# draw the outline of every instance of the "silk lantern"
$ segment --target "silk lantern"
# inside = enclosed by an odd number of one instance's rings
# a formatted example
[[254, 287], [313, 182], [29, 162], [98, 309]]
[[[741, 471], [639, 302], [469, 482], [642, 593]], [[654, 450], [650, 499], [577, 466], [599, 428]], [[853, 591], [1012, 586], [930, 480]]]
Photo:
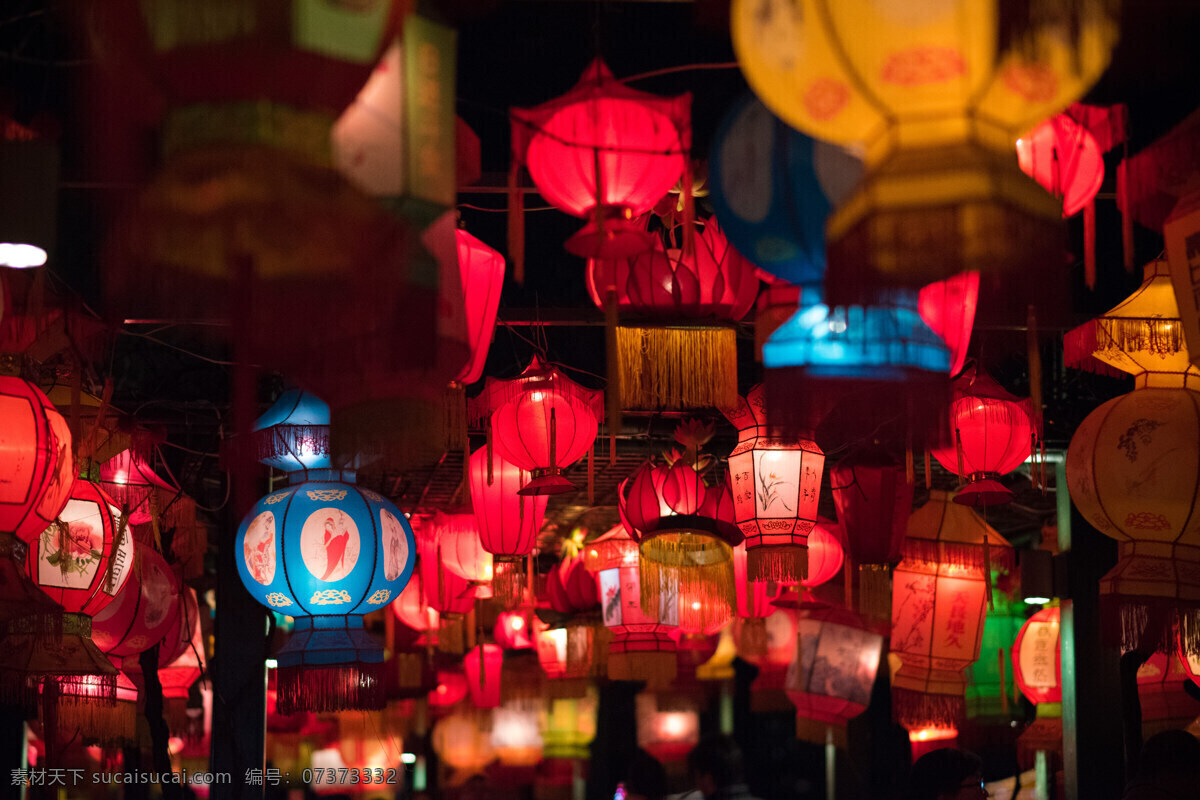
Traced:
[[797, 709], [797, 738], [817, 744], [825, 744], [830, 731], [835, 743], [844, 746], [846, 722], [862, 713], [869, 703], [883, 648], [883, 636], [875, 632], [856, 614], [838, 606], [816, 603], [803, 603], [797, 611], [798, 646], [785, 678], [787, 695]]
[[932, 492], [929, 501], [909, 517], [902, 561], [893, 572], [891, 652], [901, 663], [892, 678], [893, 706], [897, 721], [908, 730], [912, 742], [957, 729], [965, 717], [966, 668], [979, 658], [989, 590], [989, 546], [996, 547], [999, 562], [1001, 549], [1011, 552], [1007, 542], [968, 508], [952, 503], [944, 492]]
[[1019, 736], [1017, 742], [1019, 761], [1024, 769], [1035, 762], [1037, 751], [1062, 753], [1063, 738], [1061, 701], [1062, 695], [1060, 637], [1060, 611], [1058, 607], [1043, 608], [1025, 621], [1012, 645], [1011, 654], [1014, 677], [1018, 687], [1027, 700], [1036, 705], [1036, 718]]
[[955, 496], [953, 501], [977, 508], [1005, 504], [1012, 501], [1012, 492], [995, 478], [1017, 469], [1036, 449], [1036, 430], [1034, 409], [1029, 399], [1020, 400], [997, 383], [976, 363], [954, 380], [954, 400], [950, 406], [950, 422], [954, 438], [951, 447], [931, 447], [930, 452], [946, 470], [958, 475], [968, 483]]
[[528, 367], [517, 378], [502, 380], [488, 378], [483, 392], [472, 404], [474, 418], [488, 421], [497, 453], [505, 460], [534, 475], [520, 490], [520, 494], [557, 494], [574, 490], [574, 486], [562, 475], [562, 471], [587, 453], [594, 442], [598, 424], [603, 418], [602, 392], [585, 389], [535, 354]]
[[772, 605], [771, 612], [764, 620], [765, 645], [760, 653], [748, 652], [742, 646], [746, 629], [745, 621], [738, 618], [731, 627], [733, 640], [738, 646], [738, 656], [758, 668], [758, 674], [750, 685], [751, 692], [750, 701], [752, 710], [759, 711], [787, 708], [787, 704], [782, 695], [785, 689], [786, 675], [790, 663], [795, 659], [798, 633], [796, 606], [801, 605], [793, 599], [794, 595], [784, 595]]
[[958, 375], [964, 366], [973, 329], [978, 302], [980, 275], [975, 271], [967, 271], [923, 287], [918, 294], [918, 311], [923, 321], [942, 339], [949, 351], [950, 357], [949, 375]]
[[250, 594], [264, 606], [297, 618], [291, 637], [277, 655], [279, 704], [282, 714], [300, 710], [336, 710], [346, 708], [379, 708], [383, 706], [383, 647], [362, 629], [362, 614], [384, 607], [408, 584], [416, 559], [414, 536], [405, 516], [387, 498], [355, 485], [353, 473], [309, 471], [308, 479], [267, 495], [256, 504], [242, 521], [236, 541], [243, 558], [236, 559], [240, 576]]
[[470, 512], [439, 512], [435, 514], [432, 524], [437, 545], [438, 557], [443, 567], [476, 586], [476, 597], [487, 597], [490, 592], [490, 583], [494, 576], [494, 561], [492, 555], [484, 549], [480, 536], [478, 517]]
[[913, 484], [905, 478], [904, 468], [884, 453], [867, 451], [847, 457], [830, 469], [830, 483], [839, 523], [844, 531], [846, 551], [859, 570], [859, 612], [873, 621], [890, 619], [888, 603], [891, 597], [890, 568], [901, 559], [908, 515], [912, 504]]
[[615, 79], [606, 65], [598, 58], [589, 65], [577, 85], [565, 95], [531, 109], [511, 109], [513, 160], [525, 166], [543, 198], [563, 211], [589, 221], [566, 242], [567, 250], [582, 257], [623, 258], [649, 249], [653, 241], [633, 220], [651, 209], [684, 174], [687, 155], [691, 147], [690, 94], [668, 99], [632, 89]]
[[413, 517], [413, 523], [419, 549], [419, 571], [418, 576], [423, 602], [440, 616], [435, 641], [439, 650], [461, 656], [466, 649], [465, 617], [475, 606], [476, 596], [484, 587], [474, 584], [459, 576], [445, 566], [434, 523], [429, 517]]
[[136, 541], [133, 554], [137, 564], [126, 583], [125, 589], [92, 619], [92, 638], [97, 647], [107, 655], [118, 659], [138, 654], [161, 641], [180, 612], [181, 594], [180, 582], [162, 556], [150, 546]]
[[[144, 457], [130, 448], [103, 463], [99, 469], [100, 485], [128, 516], [128, 524], [134, 526], [134, 536], [159, 542], [165, 532], [169, 537], [170, 549], [185, 576], [189, 576], [196, 567], [202, 567], [203, 555], [207, 548], [207, 527], [197, 522], [195, 501], [183, 493], [173, 479], [167, 480], [159, 476]], [[148, 526], [144, 534], [141, 526]]]
[[499, 646], [491, 643], [477, 645], [464, 656], [463, 665], [467, 680], [471, 701], [475, 707], [483, 709], [494, 708], [500, 706], [501, 686], [501, 669], [504, 658], [503, 649]]
[[1165, 653], [1155, 652], [1139, 668], [1137, 674], [1138, 693], [1141, 706], [1143, 737], [1148, 738], [1161, 731], [1186, 728], [1200, 713], [1200, 702], [1187, 692], [1185, 686], [1190, 680], [1187, 668], [1176, 647]]
[[1038, 270], [1059, 253], [1058, 202], [1020, 172], [1010, 150], [1019, 133], [1080, 97], [1105, 69], [1117, 30], [1113, 16], [1077, 10], [1016, 20], [1002, 3], [959, 0], [914, 8], [900, 1], [853, 0], [829, 9], [816, 0], [774, 5], [738, 0], [732, 6], [731, 31], [737, 61], [751, 88], [774, 113], [806, 134], [843, 145], [857, 144], [865, 151], [866, 177], [828, 222], [829, 298], [834, 304], [862, 301], [862, 293], [882, 283], [914, 287], [967, 270]]
[[512, 650], [533, 648], [532, 633], [529, 622], [521, 612], [515, 611], [506, 611], [498, 614], [493, 629], [493, 640], [504, 649]]
[[[616, 351], [610, 355], [610, 385], [618, 385], [621, 408], [653, 409], [725, 408], [736, 404], [737, 380], [736, 324], [748, 313], [757, 296], [759, 282], [754, 265], [730, 246], [715, 219], [709, 218], [699, 234], [692, 235], [691, 227], [670, 229], [667, 243], [657, 239], [651, 249], [626, 260], [589, 260], [587, 267], [587, 287], [597, 307], [609, 313], [610, 336], [608, 346]], [[686, 247], [686, 237], [692, 236], [692, 250]]]
[[[655, 686], [669, 685], [676, 675], [676, 659], [679, 613], [677, 598], [664, 593], [656, 607], [648, 608], [643, 605], [638, 545], [623, 524], [619, 524], [586, 545], [585, 565], [596, 577], [604, 624], [612, 635], [609, 645], [608, 675], [611, 680], [644, 680]], [[669, 584], [659, 588], [669, 590]]]
[[[191, 687], [203, 674], [205, 667], [205, 653], [199, 607], [195, 590], [184, 586], [177, 613], [159, 645], [157, 665], [157, 674], [164, 702], [164, 716], [173, 734], [191, 738], [196, 736], [200, 721], [188, 715], [188, 701]], [[133, 656], [126, 656], [121, 670], [130, 677], [141, 691], [145, 685], [140, 659]]]
[[800, 582], [801, 586], [811, 589], [826, 583], [842, 571], [844, 560], [844, 549], [842, 543], [844, 536], [837, 523], [820, 517], [818, 523], [810, 533], [808, 541], [809, 558], [808, 573]]
[[461, 227], [456, 230], [457, 253], [465, 299], [465, 309], [468, 339], [472, 355], [455, 379], [460, 383], [465, 384], [474, 383], [481, 378], [495, 327], [498, 308], [505, 272], [505, 260], [499, 253]]
[[1145, 281], [1130, 297], [1107, 313], [1068, 333], [1064, 340], [1067, 364], [1093, 370], [1111, 368], [1134, 374], [1134, 390], [1098, 406], [1077, 428], [1067, 452], [1066, 477], [1073, 502], [1090, 525], [1119, 542], [1119, 562], [1100, 581], [1102, 627], [1108, 640], [1120, 640], [1123, 649], [1166, 649], [1173, 616], [1178, 615], [1188, 652], [1200, 652], [1200, 628], [1193, 619], [1200, 604], [1200, 531], [1197, 527], [1200, 448], [1200, 372], [1191, 366], [1166, 262], [1158, 259], [1145, 267]]
[[746, 538], [747, 578], [752, 581], [765, 580], [794, 583], [805, 578], [808, 564], [807, 538], [817, 521], [817, 508], [825, 458], [820, 448], [812, 440], [772, 437], [767, 424], [767, 415], [761, 385], [753, 388], [734, 410], [725, 412], [726, 417], [739, 429], [739, 441], [728, 458], [728, 472], [733, 498], [735, 519]]
[[635, 699], [637, 745], [662, 762], [682, 761], [699, 741], [700, 719], [695, 701], [682, 695], [665, 696], [648, 692], [640, 692]]
[[68, 501], [75, 475], [75, 464], [70, 429], [61, 414], [35, 385], [16, 376], [0, 375], [0, 468], [7, 480], [0, 486], [0, 532], [10, 533], [25, 542], [34, 542], [58, 515]]
[[539, 620], [534, 622], [535, 642], [539, 659], [548, 678], [546, 690], [550, 697], [583, 697], [590, 678], [606, 675], [608, 647], [607, 631], [601, 619], [595, 578], [587, 570], [584, 557], [573, 538], [563, 541], [560, 561], [547, 575], [546, 588], [550, 609], [544, 614], [550, 626]]
[[862, 174], [862, 162], [842, 148], [809, 138], [777, 118], [751, 93], [737, 100], [720, 124], [715, 135], [708, 163], [712, 205], [729, 242], [763, 271], [794, 285], [811, 285], [823, 281], [825, 270], [825, 221], [833, 207], [847, 195]]
[[520, 599], [524, 583], [521, 562], [533, 549], [540, 531], [548, 499], [546, 495], [525, 496], [519, 492], [529, 482], [529, 475], [523, 470], [499, 457], [489, 456], [488, 447], [481, 447], [470, 456], [468, 470], [472, 506], [483, 548], [491, 554], [494, 565], [494, 595], [510, 607]]

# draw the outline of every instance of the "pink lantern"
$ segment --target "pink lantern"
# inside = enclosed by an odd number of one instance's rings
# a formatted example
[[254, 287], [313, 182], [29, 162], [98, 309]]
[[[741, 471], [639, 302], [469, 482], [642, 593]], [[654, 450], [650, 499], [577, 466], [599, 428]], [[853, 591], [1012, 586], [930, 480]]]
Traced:
[[468, 651], [464, 658], [463, 664], [472, 703], [478, 708], [495, 708], [500, 705], [501, 675], [503, 660], [503, 648], [494, 644], [481, 644]]

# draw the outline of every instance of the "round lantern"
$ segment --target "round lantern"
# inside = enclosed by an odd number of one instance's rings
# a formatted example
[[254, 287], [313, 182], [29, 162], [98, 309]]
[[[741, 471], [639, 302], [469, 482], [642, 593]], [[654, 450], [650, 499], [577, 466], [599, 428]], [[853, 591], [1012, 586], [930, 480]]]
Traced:
[[1061, 199], [1063, 217], [1070, 217], [1082, 210], [1093, 201], [1103, 182], [1104, 176], [1103, 157], [1095, 138], [1085, 126], [1075, 121], [1067, 113], [1059, 113], [1043, 121], [1015, 142], [1020, 169], [1039, 183], [1047, 191]]
[[525, 471], [497, 456], [490, 457], [486, 446], [478, 449], [470, 456], [468, 470], [472, 505], [482, 547], [491, 554], [494, 564], [494, 591], [510, 608], [520, 597], [524, 583], [520, 563], [533, 549], [542, 524], [548, 497], [544, 495], [527, 496], [519, 493], [530, 477]]
[[503, 766], [526, 768], [535, 766], [543, 757], [543, 739], [540, 729], [540, 718], [545, 712], [541, 707], [544, 703], [535, 702], [509, 702], [495, 709], [492, 716], [492, 745], [498, 759]]
[[954, 398], [950, 407], [950, 422], [954, 439], [950, 447], [931, 447], [930, 452], [945, 469], [967, 480], [967, 484], [954, 498], [955, 502], [975, 507], [984, 507], [1005, 504], [1012, 501], [1012, 492], [996, 480], [997, 476], [1013, 472], [1030, 456], [1034, 445], [1035, 426], [1033, 409], [1029, 398], [1022, 400], [1006, 391], [977, 364], [969, 368], [954, 381]]
[[797, 613], [797, 634], [800, 642], [786, 673], [785, 684], [788, 696], [797, 709], [797, 738], [818, 744], [826, 744], [828, 731], [832, 730], [835, 743], [845, 745], [845, 727], [848, 721], [862, 713], [869, 703], [883, 648], [883, 636], [874, 632], [853, 612], [833, 605], [803, 603]]
[[462, 673], [442, 670], [438, 670], [435, 688], [428, 693], [428, 703], [435, 708], [443, 708], [455, 705], [463, 700], [469, 692], [468, 680]]
[[438, 611], [427, 603], [423, 595], [421, 580], [410, 580], [390, 606], [399, 621], [413, 630], [421, 633], [436, 632], [439, 626], [440, 618]]
[[0, 532], [10, 533], [25, 542], [33, 542], [57, 516], [67, 502], [76, 473], [70, 430], [64, 418], [35, 385], [15, 376], [0, 375], [0, 472], [6, 476], [0, 487]]
[[124, 588], [109, 605], [92, 617], [92, 639], [100, 650], [111, 657], [122, 658], [140, 653], [161, 641], [180, 612], [181, 594], [180, 583], [162, 556], [150, 546], [136, 541], [133, 547], [138, 568], [133, 570]]
[[634, 90], [615, 80], [607, 66], [598, 58], [586, 69], [579, 83], [568, 94], [533, 108], [511, 110], [513, 157], [527, 168], [541, 195], [559, 209], [590, 221], [567, 241], [567, 249], [575, 255], [614, 258], [632, 255], [651, 247], [649, 235], [632, 220], [648, 211], [681, 179], [691, 144], [690, 95], [665, 98]]
[[[598, 308], [622, 315], [609, 340], [609, 347], [615, 349], [615, 375], [610, 375], [610, 384], [619, 386], [621, 408], [648, 409], [726, 408], [736, 404], [737, 378], [736, 323], [746, 315], [757, 297], [759, 281], [754, 266], [729, 245], [715, 219], [708, 219], [700, 233], [692, 237], [692, 250], [673, 240], [669, 248], [657, 239], [653, 248], [630, 259], [614, 261], [588, 261], [587, 287]], [[677, 238], [677, 228], [670, 235]]]
[[1012, 645], [1012, 664], [1016, 684], [1026, 699], [1037, 706], [1036, 718], [1017, 739], [1018, 757], [1023, 768], [1035, 762], [1037, 751], [1062, 752], [1061, 672], [1060, 631], [1060, 612], [1058, 607], [1041, 609], [1025, 622]]
[[588, 571], [595, 574], [604, 624], [612, 635], [609, 645], [608, 674], [612, 680], [644, 680], [655, 686], [669, 685], [676, 675], [676, 657], [679, 616], [678, 602], [666, 594], [653, 609], [643, 607], [638, 546], [622, 523], [586, 545], [585, 561]]
[[297, 618], [288, 644], [277, 654], [279, 703], [282, 714], [298, 710], [329, 710], [383, 707], [383, 651], [379, 643], [362, 630], [362, 614], [385, 606], [403, 590], [413, 571], [416, 555], [413, 534], [403, 513], [382, 496], [354, 485], [352, 472], [308, 472], [310, 479], [266, 496], [253, 507], [240, 526], [236, 544], [243, 557], [236, 559], [241, 579], [253, 597], [268, 608]]
[[915, 7], [901, 0], [857, 0], [831, 5], [815, 0], [776, 4], [737, 0], [732, 5], [731, 35], [738, 62], [752, 90], [772, 111], [798, 130], [822, 140], [864, 148], [867, 173], [854, 194], [835, 211], [827, 226], [830, 300], [841, 305], [882, 282], [913, 287], [967, 270], [1039, 269], [1053, 258], [1060, 240], [1058, 203], [1018, 170], [1010, 148], [1020, 133], [1078, 98], [1104, 72], [1116, 33], [1115, 19], [1094, 9], [1037, 16], [1001, 51], [998, 26], [1019, 24], [1004, 3], [951, 0]]
[[642, 691], [636, 698], [637, 744], [661, 762], [683, 761], [699, 740], [699, 715], [695, 702], [687, 697], [674, 695], [669, 697]]
[[771, 602], [779, 596], [778, 584], [762, 580], [751, 580], [748, 575], [746, 546], [744, 541], [733, 549], [733, 566], [738, 635], [738, 653], [748, 660], [753, 657], [761, 657], [767, 646], [767, 634], [765, 620], [776, 610]]
[[979, 284], [979, 272], [967, 271], [923, 287], [918, 294], [918, 311], [922, 319], [945, 343], [950, 355], [949, 375], [956, 375], [963, 369], [972, 333], [978, 304]]
[[841, 542], [845, 535], [840, 532], [838, 524], [826, 519], [820, 518], [817, 524], [810, 533], [808, 540], [808, 575], [800, 581], [800, 585], [807, 588], [813, 588], [826, 583], [842, 571], [844, 559], [844, 550]]
[[439, 512], [433, 518], [433, 527], [438, 554], [442, 565], [451, 572], [475, 585], [486, 593], [489, 589], [486, 585], [494, 578], [494, 561], [491, 553], [484, 549], [481, 539], [478, 515], [468, 512]]
[[[1145, 268], [1145, 281], [1133, 295], [1104, 315], [1068, 333], [1064, 341], [1067, 364], [1094, 369], [1097, 362], [1135, 375], [1135, 391], [1107, 401], [1086, 417], [1073, 435], [1066, 457], [1067, 484], [1076, 507], [1093, 527], [1119, 542], [1119, 561], [1100, 582], [1103, 627], [1109, 637], [1120, 641], [1124, 650], [1146, 647], [1168, 649], [1165, 633], [1172, 628], [1171, 615], [1200, 608], [1200, 500], [1200, 373], [1191, 365], [1166, 261], [1154, 261]], [[1184, 624], [1186, 652], [1200, 652], [1200, 626]], [[1141, 642], [1142, 631], [1163, 631], [1158, 641]], [[1145, 624], [1146, 618], [1157, 618], [1162, 624]]]
[[471, 349], [471, 357], [457, 376], [457, 381], [463, 384], [474, 383], [481, 378], [495, 327], [499, 301], [503, 284], [505, 269], [505, 260], [499, 253], [460, 227], [456, 231], [457, 252], [464, 294], [468, 341]]
[[773, 115], [754, 95], [748, 94], [736, 102], [718, 128], [710, 151], [709, 168], [710, 198], [727, 237], [733, 246], [762, 270], [794, 285], [810, 285], [822, 281], [825, 271], [825, 221], [833, 207], [847, 195], [862, 174], [862, 162], [844, 149], [807, 137]]
[[487, 379], [483, 393], [472, 405], [477, 417], [488, 420], [494, 437], [496, 451], [504, 460], [533, 473], [533, 479], [520, 489], [520, 494], [552, 494], [573, 491], [575, 487], [562, 476], [562, 470], [577, 461], [592, 447], [602, 415], [602, 392], [585, 389], [548, 364], [536, 355], [524, 372], [515, 379], [503, 380]]
[[786, 674], [790, 663], [795, 659], [798, 633], [795, 601], [783, 600], [772, 606], [772, 612], [765, 618], [763, 627], [764, 645], [761, 652], [748, 652], [745, 646], [746, 620], [736, 619], [731, 627], [732, 638], [737, 648], [737, 655], [758, 668], [758, 674], [752, 682], [750, 688], [750, 706], [753, 711], [791, 710], [791, 706], [784, 695]]
[[448, 568], [444, 562], [444, 555], [434, 522], [427, 517], [414, 517], [419, 549], [419, 579], [423, 601], [440, 615], [443, 628], [447, 618], [459, 618], [473, 609], [477, 593], [485, 587], [471, 583]]
[[769, 432], [762, 386], [751, 389], [734, 411], [726, 411], [725, 416], [739, 429], [739, 441], [728, 458], [728, 472], [733, 499], [735, 520], [745, 536], [748, 580], [769, 580], [794, 583], [803, 579], [807, 570], [807, 539], [817, 520], [817, 509], [825, 458], [820, 448], [810, 440], [772, 437]]
[[1180, 656], [1177, 648], [1173, 648], [1167, 653], [1154, 653], [1142, 664], [1137, 673], [1138, 694], [1141, 706], [1143, 737], [1148, 738], [1161, 731], [1187, 728], [1200, 714], [1200, 702], [1186, 691], [1185, 685], [1190, 679], [1186, 665]]
[[889, 619], [888, 603], [891, 594], [889, 569], [900, 560], [908, 516], [912, 504], [913, 486], [906, 478], [904, 468], [884, 453], [867, 452], [847, 457], [830, 469], [830, 480], [833, 498], [845, 539], [846, 550], [859, 568], [859, 611], [874, 621]]
[[463, 659], [463, 664], [472, 703], [477, 708], [496, 708], [500, 705], [501, 682], [501, 671], [504, 658], [503, 649], [496, 644], [481, 644], [467, 652]]
[[491, 742], [490, 730], [486, 727], [487, 719], [477, 711], [469, 713], [460, 711], [436, 721], [432, 736], [432, 745], [440, 760], [450, 767], [465, 774], [478, 773], [496, 758]]

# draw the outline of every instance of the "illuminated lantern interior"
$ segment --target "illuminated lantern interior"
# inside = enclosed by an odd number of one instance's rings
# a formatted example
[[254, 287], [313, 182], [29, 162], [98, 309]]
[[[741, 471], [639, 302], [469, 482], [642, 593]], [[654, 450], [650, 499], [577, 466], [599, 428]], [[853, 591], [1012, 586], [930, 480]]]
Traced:
[[412, 580], [404, 589], [391, 605], [392, 609], [398, 620], [408, 627], [422, 633], [435, 632], [439, 629], [440, 619], [439, 612], [432, 606], [427, 603], [423, 595], [421, 580]]
[[253, 438], [256, 458], [271, 467], [289, 473], [310, 469], [328, 469], [331, 465], [329, 445], [330, 410], [328, 404], [310, 392], [298, 389], [290, 389], [282, 393], [269, 410], [255, 421]]
[[546, 758], [566, 758], [583, 759], [589, 756], [588, 746], [596, 735], [596, 717], [599, 700], [595, 689], [591, 689], [581, 698], [559, 698], [551, 700], [546, 715], [542, 735], [544, 748], [543, 753]]
[[576, 255], [613, 258], [631, 255], [651, 247], [649, 235], [632, 220], [647, 212], [680, 180], [691, 144], [690, 94], [669, 99], [634, 90], [615, 80], [606, 65], [597, 58], [585, 71], [579, 82], [568, 94], [531, 109], [511, 109], [513, 154], [527, 168], [541, 195], [556, 207], [575, 216], [589, 219], [589, 223], [567, 241], [567, 249]]
[[0, 531], [11, 533], [24, 542], [34, 542], [56, 517], [66, 504], [75, 478], [75, 466], [70, 429], [61, 414], [35, 385], [16, 376], [0, 375], [0, 427], [5, 432], [0, 441], [0, 471], [7, 477], [0, 487]]
[[478, 519], [474, 513], [456, 513], [438, 512], [433, 519], [434, 534], [442, 565], [457, 576], [475, 584], [489, 584], [494, 574], [493, 557], [483, 546], [480, 536]]
[[636, 696], [637, 744], [661, 762], [682, 761], [699, 740], [699, 715], [695, 702], [683, 696], [668, 697], [647, 692], [642, 692]]
[[1072, 217], [1093, 201], [1103, 182], [1104, 168], [1102, 154], [1095, 138], [1088, 129], [1065, 113], [1059, 113], [1043, 121], [1015, 142], [1020, 169], [1035, 180], [1047, 191], [1062, 200], [1063, 217]]
[[841, 541], [843, 535], [836, 522], [820, 518], [810, 533], [807, 541], [808, 553], [808, 575], [799, 582], [805, 588], [813, 588], [826, 583], [842, 571], [844, 559], [844, 551]]
[[1060, 612], [1058, 607], [1043, 608], [1025, 621], [1012, 645], [1012, 664], [1017, 685], [1023, 695], [1031, 702], [1039, 707], [1039, 716], [1043, 715], [1040, 706], [1060, 704], [1062, 699], [1060, 637], [1059, 639]]
[[523, 613], [515, 611], [501, 612], [497, 617], [493, 632], [493, 637], [496, 643], [505, 649], [528, 649], [533, 647], [533, 632], [527, 618]]
[[462, 673], [443, 670], [438, 670], [436, 680], [436, 686], [428, 694], [428, 702], [432, 707], [441, 708], [453, 706], [465, 699], [469, 691], [468, 679]]

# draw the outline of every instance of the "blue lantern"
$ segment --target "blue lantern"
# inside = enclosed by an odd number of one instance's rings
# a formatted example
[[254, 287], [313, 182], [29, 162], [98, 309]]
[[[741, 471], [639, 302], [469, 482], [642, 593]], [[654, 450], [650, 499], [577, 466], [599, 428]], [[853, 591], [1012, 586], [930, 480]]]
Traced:
[[331, 468], [329, 441], [330, 410], [328, 404], [310, 393], [299, 389], [291, 389], [284, 392], [270, 409], [255, 422], [253, 427], [260, 462], [286, 472]]
[[236, 544], [239, 575], [250, 594], [268, 609], [296, 618], [289, 642], [277, 653], [278, 702], [281, 713], [384, 707], [384, 654], [382, 644], [363, 629], [362, 615], [392, 603], [408, 583], [415, 564], [415, 539], [406, 518], [392, 502], [377, 493], [357, 486], [352, 472], [329, 470], [308, 470], [306, 479], [260, 499], [241, 523]]
[[714, 210], [727, 239], [740, 253], [765, 272], [795, 285], [819, 284], [825, 273], [825, 222], [833, 207], [849, 194], [862, 175], [862, 162], [840, 147], [811, 139], [775, 117], [753, 94], [748, 93], [736, 103], [719, 126], [710, 151], [709, 184]]

